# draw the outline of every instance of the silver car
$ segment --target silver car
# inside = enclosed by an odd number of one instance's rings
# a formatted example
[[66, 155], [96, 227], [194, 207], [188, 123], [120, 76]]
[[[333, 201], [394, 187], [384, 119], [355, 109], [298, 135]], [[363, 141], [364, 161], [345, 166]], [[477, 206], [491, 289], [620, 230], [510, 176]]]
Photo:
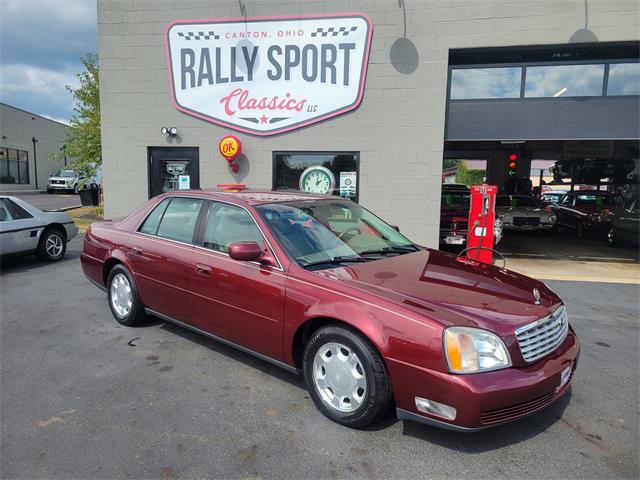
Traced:
[[496, 215], [503, 221], [503, 230], [540, 231], [551, 231], [555, 226], [557, 218], [550, 207], [543, 208], [537, 204], [533, 197], [522, 195], [499, 195], [496, 199]]
[[78, 191], [82, 177], [72, 170], [60, 170], [49, 177], [47, 185], [47, 193], [52, 193], [55, 191], [61, 191], [78, 193]]
[[78, 232], [76, 225], [68, 214], [63, 212], [44, 212], [18, 198], [10, 196], [0, 196], [0, 255], [23, 253], [36, 253], [39, 258], [44, 261], [58, 261], [65, 255], [67, 242], [76, 236]]

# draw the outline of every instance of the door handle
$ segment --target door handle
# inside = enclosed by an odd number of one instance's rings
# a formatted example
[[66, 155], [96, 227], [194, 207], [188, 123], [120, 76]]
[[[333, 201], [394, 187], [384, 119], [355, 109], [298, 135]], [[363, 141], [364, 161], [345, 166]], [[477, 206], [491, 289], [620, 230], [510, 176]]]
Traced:
[[137, 246], [133, 246], [132, 249], [132, 253], [138, 255], [142, 255], [143, 253], [143, 249]]
[[211, 271], [211, 268], [205, 265], [200, 264], [196, 264], [195, 268], [196, 272], [200, 275], [206, 276], [210, 275]]

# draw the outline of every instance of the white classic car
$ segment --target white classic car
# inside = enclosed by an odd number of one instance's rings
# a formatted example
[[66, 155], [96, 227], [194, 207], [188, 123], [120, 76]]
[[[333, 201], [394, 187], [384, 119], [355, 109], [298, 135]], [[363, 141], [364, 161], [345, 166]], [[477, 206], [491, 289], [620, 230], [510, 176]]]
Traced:
[[68, 214], [63, 212], [43, 212], [17, 197], [7, 196], [0, 196], [0, 255], [5, 255], [23, 253], [35, 253], [42, 261], [58, 261], [65, 255], [67, 242], [76, 236], [78, 232], [76, 225]]
[[502, 219], [503, 229], [508, 230], [535, 231], [551, 231], [555, 226], [557, 218], [550, 207], [542, 207], [538, 205], [533, 197], [522, 195], [498, 195], [496, 199], [496, 216]]

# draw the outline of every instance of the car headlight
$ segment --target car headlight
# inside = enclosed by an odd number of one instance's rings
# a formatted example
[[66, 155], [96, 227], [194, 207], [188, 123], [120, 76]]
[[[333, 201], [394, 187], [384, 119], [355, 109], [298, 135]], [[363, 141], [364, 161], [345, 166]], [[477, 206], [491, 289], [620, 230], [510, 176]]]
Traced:
[[551, 223], [555, 223], [557, 219], [558, 218], [554, 215], [551, 215], [549, 218], [549, 222]]
[[511, 360], [506, 347], [500, 337], [488, 331], [476, 328], [466, 327], [448, 327], [444, 332], [444, 338], [445, 356], [451, 373], [458, 373], [462, 374], [488, 371], [506, 368], [511, 366]]

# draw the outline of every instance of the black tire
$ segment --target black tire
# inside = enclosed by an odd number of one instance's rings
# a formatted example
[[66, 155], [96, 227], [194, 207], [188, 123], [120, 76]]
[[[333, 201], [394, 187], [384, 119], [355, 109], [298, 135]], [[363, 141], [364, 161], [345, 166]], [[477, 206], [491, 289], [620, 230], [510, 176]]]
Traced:
[[49, 188], [47, 188], [46, 191], [48, 194], [52, 194], [53, 193], [53, 189]]
[[[52, 262], [58, 261], [63, 258], [66, 252], [66, 233], [59, 228], [46, 228], [41, 236], [37, 249], [36, 254], [41, 261]], [[52, 242], [56, 244], [55, 248], [49, 243]]]
[[[134, 326], [143, 322], [146, 317], [144, 307], [139, 298], [136, 285], [132, 275], [127, 268], [120, 264], [118, 264], [111, 269], [108, 276], [107, 285], [107, 295], [109, 307], [114, 318], [121, 324], [127, 326]], [[130, 287], [132, 304], [130, 309], [127, 314], [122, 315], [117, 311], [112, 298], [112, 284], [120, 275], [126, 277]]]
[[[382, 417], [388, 411], [392, 404], [392, 392], [389, 377], [382, 358], [368, 340], [354, 330], [341, 326], [333, 324], [321, 328], [314, 332], [307, 342], [303, 356], [303, 374], [307, 388], [317, 408], [328, 418], [342, 425], [352, 428], [363, 428], [373, 423]], [[314, 357], [319, 350], [328, 343], [339, 343], [352, 350], [358, 358], [363, 369], [366, 380], [366, 393], [361, 405], [351, 412], [341, 412], [324, 401], [315, 383], [313, 368]]]
[[583, 222], [579, 221], [576, 224], [576, 237], [579, 238], [583, 238], [585, 235], [585, 228]]
[[614, 227], [612, 226], [611, 226], [607, 234], [607, 243], [609, 247], [615, 247], [617, 243], [617, 233]]

